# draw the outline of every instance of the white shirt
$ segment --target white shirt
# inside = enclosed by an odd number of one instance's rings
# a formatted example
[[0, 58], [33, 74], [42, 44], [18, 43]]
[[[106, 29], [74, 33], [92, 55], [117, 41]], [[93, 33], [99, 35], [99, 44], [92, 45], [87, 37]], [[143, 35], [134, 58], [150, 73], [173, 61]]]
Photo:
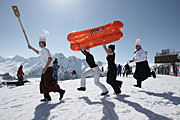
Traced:
[[[40, 52], [39, 51], [41, 58], [42, 66], [44, 69], [48, 61], [48, 57], [51, 57], [50, 51], [46, 48], [42, 48]], [[52, 66], [52, 62], [49, 66], [49, 67]]]
[[137, 50], [134, 55], [133, 59], [136, 63], [146, 61], [147, 60], [147, 56], [142, 48], [138, 50]]

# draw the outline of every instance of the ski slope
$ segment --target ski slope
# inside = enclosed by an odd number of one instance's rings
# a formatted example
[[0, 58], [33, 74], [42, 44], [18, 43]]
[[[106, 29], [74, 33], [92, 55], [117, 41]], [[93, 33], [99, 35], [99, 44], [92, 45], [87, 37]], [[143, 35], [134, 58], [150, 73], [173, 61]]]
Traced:
[[106, 96], [100, 96], [101, 92], [99, 88], [94, 85], [92, 77], [87, 79], [87, 90], [84, 92], [75, 90], [80, 86], [80, 79], [76, 80], [71, 80], [59, 82], [61, 88], [66, 90], [64, 97], [60, 102], [58, 93], [50, 93], [53, 101], [47, 102], [40, 102], [44, 95], [39, 94], [39, 86], [40, 78], [35, 78], [27, 79], [31, 82], [25, 84], [27, 85], [16, 87], [10, 87], [3, 86], [0, 90], [0, 120], [172, 120], [180, 120], [180, 78], [178, 77], [158, 75], [156, 79], [150, 78], [143, 82], [143, 88], [137, 88], [132, 85], [135, 84], [135, 79], [131, 76], [127, 78], [120, 77], [116, 78], [123, 81], [122, 90], [122, 94], [117, 96], [113, 94], [112, 88], [105, 82], [106, 78], [101, 76], [100, 81], [109, 89], [109, 94]]

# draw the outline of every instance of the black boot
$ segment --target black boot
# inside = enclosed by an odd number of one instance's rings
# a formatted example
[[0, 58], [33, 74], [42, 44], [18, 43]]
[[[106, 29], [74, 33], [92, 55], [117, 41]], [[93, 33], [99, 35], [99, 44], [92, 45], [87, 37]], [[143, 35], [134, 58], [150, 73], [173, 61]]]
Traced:
[[60, 92], [60, 96], [59, 100], [61, 100], [63, 98], [65, 91], [65, 90], [60, 89], [59, 94]]
[[133, 85], [136, 87], [142, 88], [141, 87], [142, 82], [141, 81], [137, 81], [137, 85]]
[[39, 100], [42, 102], [49, 101], [45, 98], [43, 99]]
[[101, 96], [103, 96], [109, 93], [107, 92], [109, 91], [102, 93], [101, 92]]
[[51, 98], [48, 92], [47, 96], [47, 100], [50, 101], [51, 101]]
[[154, 78], [156, 78], [156, 75], [154, 71], [152, 71], [151, 74], [153, 77]]
[[135, 85], [133, 86], [141, 88], [141, 85]]
[[119, 95], [121, 92], [121, 90], [119, 90], [119, 91], [114, 93], [115, 95]]
[[39, 100], [42, 102], [47, 101], [51, 101], [51, 97], [50, 97], [49, 93], [44, 93], [44, 99]]
[[115, 94], [117, 95], [121, 93], [120, 87], [118, 87], [115, 91], [114, 95]]
[[117, 92], [113, 93], [117, 95], [121, 93], [121, 87], [123, 82], [122, 81], [118, 81], [118, 87], [119, 89], [115, 91]]
[[87, 89], [84, 87], [79, 87], [81, 88], [77, 88], [77, 90], [81, 91], [85, 91]]
[[123, 82], [122, 81], [118, 81], [119, 85], [119, 88], [121, 88]]

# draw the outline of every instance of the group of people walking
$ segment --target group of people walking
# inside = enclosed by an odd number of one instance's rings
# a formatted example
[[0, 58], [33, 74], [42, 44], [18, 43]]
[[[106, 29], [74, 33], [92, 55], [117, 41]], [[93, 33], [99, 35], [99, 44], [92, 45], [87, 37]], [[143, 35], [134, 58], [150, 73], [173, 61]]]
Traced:
[[127, 78], [131, 71], [129, 64], [127, 63], [123, 68], [122, 70], [122, 66], [119, 64], [117, 68], [118, 69], [117, 74], [117, 76], [121, 76], [122, 71], [123, 69], [123, 77], [126, 75]]
[[[60, 95], [60, 101], [63, 97], [65, 92], [66, 91], [61, 88], [60, 87], [57, 82], [58, 77], [58, 73], [56, 70], [60, 69], [59, 68], [57, 59], [56, 58], [52, 65], [52, 58], [50, 52], [46, 47], [46, 37], [43, 35], [41, 35], [39, 41], [39, 46], [41, 49], [41, 51], [39, 51], [34, 48], [30, 45], [28, 45], [28, 48], [34, 51], [35, 53], [40, 55], [43, 69], [42, 72], [40, 84], [40, 93], [44, 94], [44, 99], [40, 100], [43, 101], [51, 101], [51, 98], [49, 94], [51, 92], [58, 92]], [[76, 89], [79, 91], [85, 91], [86, 89], [86, 77], [94, 75], [94, 82], [96, 86], [100, 88], [102, 92], [100, 95], [105, 95], [109, 93], [108, 89], [103, 84], [99, 82], [99, 78], [102, 72], [99, 68], [99, 66], [95, 63], [93, 55], [87, 50], [82, 46], [78, 46], [81, 48], [81, 52], [85, 55], [87, 64], [89, 65], [90, 69], [86, 71], [81, 74], [81, 83], [79, 88]], [[151, 76], [156, 77], [154, 72], [151, 72], [147, 61], [147, 57], [145, 53], [140, 44], [139, 40], [136, 44], [136, 49], [135, 54], [132, 60], [128, 61], [131, 62], [136, 62], [136, 70], [134, 76], [134, 77], [137, 81], [136, 87], [141, 87], [142, 82], [146, 79]], [[117, 74], [117, 68], [115, 62], [115, 45], [109, 45], [107, 49], [105, 42], [103, 45], [102, 45], [107, 55], [106, 59], [108, 64], [107, 80], [106, 81], [113, 89], [115, 94], [117, 95], [121, 93], [121, 91], [122, 81], [116, 80]], [[54, 73], [53, 75], [53, 71], [55, 71]], [[72, 72], [75, 74], [77, 73]]]

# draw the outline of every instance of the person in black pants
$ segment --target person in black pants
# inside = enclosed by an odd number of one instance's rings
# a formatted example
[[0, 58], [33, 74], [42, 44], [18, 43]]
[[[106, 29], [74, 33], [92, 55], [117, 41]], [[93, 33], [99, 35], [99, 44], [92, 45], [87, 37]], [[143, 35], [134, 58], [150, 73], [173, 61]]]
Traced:
[[147, 54], [142, 48], [140, 43], [140, 39], [137, 39], [136, 42], [136, 47], [135, 45], [136, 51], [135, 50], [134, 55], [133, 59], [128, 62], [132, 63], [130, 62], [136, 62], [136, 68], [135, 72], [133, 76], [137, 81], [137, 84], [133, 86], [141, 88], [142, 86], [142, 82], [148, 78], [149, 77], [153, 76], [153, 78], [156, 78], [156, 75], [154, 71], [151, 72], [150, 68], [148, 64], [147, 58]]
[[115, 62], [115, 55], [114, 51], [115, 49], [115, 45], [109, 45], [107, 50], [106, 45], [104, 42], [103, 47], [108, 56], [106, 57], [108, 64], [107, 80], [107, 83], [111, 85], [116, 95], [121, 93], [121, 90], [120, 90], [122, 83], [122, 81], [118, 81], [116, 80], [117, 72], [117, 68]]
[[124, 70], [123, 77], [124, 77], [126, 73], [126, 76], [127, 78], [130, 71], [130, 67], [128, 63], [124, 66]]

